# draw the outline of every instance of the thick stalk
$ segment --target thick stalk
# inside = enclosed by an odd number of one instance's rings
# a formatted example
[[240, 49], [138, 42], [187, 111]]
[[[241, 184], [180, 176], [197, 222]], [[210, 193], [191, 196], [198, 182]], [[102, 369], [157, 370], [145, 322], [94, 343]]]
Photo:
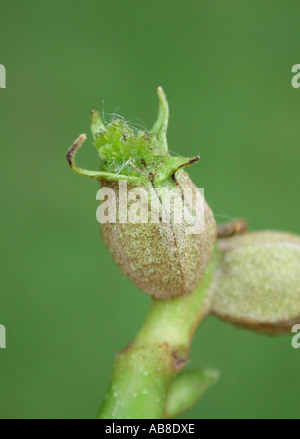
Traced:
[[210, 309], [210, 286], [221, 257], [219, 251], [216, 250], [198, 287], [188, 295], [167, 301], [153, 300], [148, 316], [144, 325], [133, 343], [117, 356], [109, 389], [100, 413], [100, 418], [109, 419], [156, 419], [167, 417], [166, 406], [168, 391], [177, 375], [187, 363], [192, 339], [196, 329], [208, 313]]

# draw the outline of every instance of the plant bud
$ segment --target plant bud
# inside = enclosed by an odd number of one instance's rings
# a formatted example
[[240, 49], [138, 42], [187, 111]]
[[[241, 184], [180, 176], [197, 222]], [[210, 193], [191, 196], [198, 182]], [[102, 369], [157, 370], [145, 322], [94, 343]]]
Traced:
[[263, 231], [220, 240], [219, 245], [220, 249], [224, 251], [223, 259], [212, 286], [213, 292], [213, 313], [233, 323], [259, 331], [272, 334], [289, 331], [294, 324], [300, 321], [300, 237], [286, 233]]
[[[79, 174], [98, 179], [102, 188], [112, 189], [115, 196], [107, 197], [100, 209], [117, 213], [113, 221], [102, 221], [101, 232], [105, 243], [115, 261], [126, 275], [140, 288], [157, 299], [167, 299], [186, 294], [193, 290], [201, 279], [212, 252], [217, 231], [213, 214], [202, 194], [194, 185], [183, 169], [200, 159], [198, 158], [171, 157], [168, 151], [166, 135], [168, 120], [168, 105], [163, 91], [159, 87], [158, 92], [160, 102], [158, 118], [151, 131], [147, 133], [143, 131], [136, 132], [122, 120], [115, 119], [105, 127], [98, 112], [92, 112], [92, 132], [94, 136], [94, 143], [99, 155], [99, 171], [87, 171], [77, 167], [74, 161], [74, 154], [85, 138], [81, 135], [68, 152], [67, 159], [73, 170]], [[199, 214], [203, 220], [196, 231], [191, 230], [191, 219], [195, 221], [200, 220]], [[171, 193], [169, 200], [165, 205], [166, 197]], [[192, 196], [186, 198], [186, 190]]]

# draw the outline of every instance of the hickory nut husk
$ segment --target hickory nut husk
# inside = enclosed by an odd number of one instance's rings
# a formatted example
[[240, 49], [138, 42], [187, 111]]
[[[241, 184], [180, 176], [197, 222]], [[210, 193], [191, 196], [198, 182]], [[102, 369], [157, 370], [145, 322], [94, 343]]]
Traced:
[[289, 233], [269, 231], [261, 231], [219, 240], [219, 247], [224, 253], [220, 266], [212, 284], [212, 293], [213, 299], [212, 312], [230, 322], [260, 332], [271, 334], [290, 332], [293, 325], [300, 322], [300, 237]]
[[[158, 90], [159, 102], [159, 111], [158, 118], [151, 131], [134, 131], [123, 119], [115, 118], [108, 124], [104, 124], [98, 112], [92, 111], [91, 125], [95, 146], [99, 155], [99, 171], [87, 171], [76, 166], [74, 159], [74, 154], [85, 139], [86, 135], [81, 135], [68, 151], [67, 158], [69, 164], [76, 173], [96, 179], [100, 182], [101, 187], [112, 191], [116, 196], [100, 198], [105, 205], [102, 210], [115, 212], [114, 221], [107, 220], [101, 224], [101, 234], [110, 253], [125, 275], [133, 281], [135, 285], [157, 299], [169, 299], [189, 293], [195, 288], [201, 279], [212, 252], [217, 233], [217, 228], [213, 214], [202, 193], [195, 186], [183, 168], [199, 160], [199, 157], [189, 158], [171, 156], [168, 151], [166, 134], [168, 122], [168, 105], [163, 91], [159, 86]], [[184, 214], [179, 222], [177, 215], [182, 208], [189, 213], [191, 219], [198, 216], [196, 200], [202, 205], [202, 225], [195, 233], [189, 232], [191, 224]], [[133, 209], [147, 214], [148, 222], [130, 221], [117, 208], [125, 199], [128, 213]], [[170, 190], [172, 194], [168, 216], [163, 202], [166, 190]], [[120, 181], [126, 191], [120, 192]], [[191, 197], [186, 197], [186, 190], [190, 190]], [[153, 216], [159, 219], [152, 222]], [[132, 197], [133, 191], [137, 197]]]

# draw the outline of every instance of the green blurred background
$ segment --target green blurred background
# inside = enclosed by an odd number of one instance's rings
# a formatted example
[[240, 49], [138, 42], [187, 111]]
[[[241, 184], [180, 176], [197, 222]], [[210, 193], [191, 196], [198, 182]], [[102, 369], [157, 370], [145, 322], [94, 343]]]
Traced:
[[[0, 61], [7, 69], [7, 89], [0, 89], [1, 177], [1, 266], [0, 321], [7, 329], [7, 350], [0, 349], [0, 418], [94, 418], [103, 399], [110, 375], [115, 353], [127, 345], [141, 326], [151, 300], [124, 278], [112, 261], [101, 241], [95, 215], [97, 184], [75, 175], [66, 167], [65, 152], [76, 136], [89, 130], [89, 111], [94, 108], [110, 113], [117, 111], [129, 120], [150, 128], [155, 119], [158, 105], [156, 87], [161, 84], [166, 91], [171, 109], [169, 149], [183, 155], [201, 154], [202, 162], [189, 171], [197, 186], [204, 187], [207, 200], [214, 209], [218, 223], [238, 217], [247, 218], [252, 230], [271, 228], [299, 233], [300, 90], [291, 87], [292, 65], [300, 63], [299, 2], [282, 0], [212, 1], [150, 1], [70, 1], [2, 1], [0, 7]], [[204, 366], [221, 369], [221, 380], [183, 418], [299, 418], [300, 370], [300, 352], [291, 348], [291, 336], [268, 338], [237, 329], [210, 316], [199, 329], [194, 340], [189, 368]], [[95, 169], [97, 160], [90, 138], [78, 157], [81, 166]]]

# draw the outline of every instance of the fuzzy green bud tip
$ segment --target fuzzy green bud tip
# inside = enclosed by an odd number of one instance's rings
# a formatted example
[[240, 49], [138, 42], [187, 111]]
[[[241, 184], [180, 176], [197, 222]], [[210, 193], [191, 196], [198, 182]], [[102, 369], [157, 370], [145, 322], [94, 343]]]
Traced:
[[81, 134], [68, 151], [67, 156], [68, 163], [75, 172], [81, 175], [100, 180], [113, 181], [125, 180], [129, 182], [139, 182], [147, 185], [149, 181], [156, 186], [160, 184], [165, 179], [170, 177], [179, 169], [190, 165], [199, 160], [201, 157], [186, 158], [177, 156], [172, 158], [168, 152], [166, 135], [167, 131], [169, 112], [166, 97], [161, 87], [158, 88], [159, 104], [159, 108], [158, 117], [151, 131], [147, 132], [142, 130], [136, 131], [121, 117], [115, 118], [109, 123], [105, 124], [102, 119], [99, 112], [91, 110], [91, 129], [94, 140], [94, 146], [98, 152], [99, 162], [99, 169], [96, 171], [90, 171], [77, 167], [75, 161], [75, 154], [86, 139], [86, 134]]

